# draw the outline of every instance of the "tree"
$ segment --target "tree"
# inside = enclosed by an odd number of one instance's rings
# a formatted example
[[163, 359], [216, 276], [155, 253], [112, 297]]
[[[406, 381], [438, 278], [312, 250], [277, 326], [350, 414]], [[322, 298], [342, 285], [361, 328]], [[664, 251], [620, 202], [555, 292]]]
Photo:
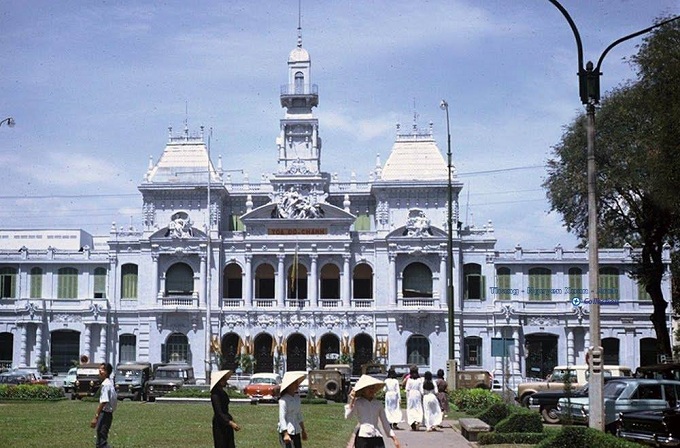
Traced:
[[[597, 170], [598, 220], [598, 242], [601, 247], [621, 246], [627, 243], [642, 250], [634, 259], [635, 266], [631, 275], [644, 286], [652, 301], [655, 310], [650, 317], [656, 332], [659, 353], [668, 355], [672, 353], [666, 317], [667, 302], [661, 289], [662, 278], [669, 274], [662, 258], [664, 249], [677, 242], [680, 228], [680, 198], [677, 193], [680, 183], [680, 107], [680, 21], [675, 21], [656, 29], [645, 38], [630, 63], [636, 67], [638, 79], [624, 84], [605, 95], [597, 115], [595, 145]], [[588, 232], [587, 189], [586, 116], [581, 113], [565, 130], [560, 142], [553, 149], [553, 157], [548, 162], [548, 176], [543, 184], [553, 211], [560, 213], [568, 231], [574, 233], [586, 244]]]

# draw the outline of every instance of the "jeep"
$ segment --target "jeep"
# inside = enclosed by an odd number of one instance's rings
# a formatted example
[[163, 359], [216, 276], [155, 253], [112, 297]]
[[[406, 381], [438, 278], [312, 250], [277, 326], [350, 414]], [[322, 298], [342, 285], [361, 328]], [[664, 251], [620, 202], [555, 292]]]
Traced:
[[327, 364], [323, 370], [311, 370], [308, 375], [309, 391], [312, 395], [321, 397], [338, 402], [345, 402], [349, 393], [350, 387], [350, 380], [351, 366], [346, 364]]
[[126, 363], [117, 365], [116, 374], [116, 378], [115, 385], [119, 400], [128, 398], [134, 401], [146, 400], [146, 382], [150, 379], [151, 367], [151, 363]]
[[76, 377], [71, 396], [71, 399], [80, 399], [87, 396], [95, 396], [99, 389], [101, 382], [99, 375], [99, 368], [100, 364], [96, 363], [88, 363], [77, 366]]
[[156, 398], [161, 397], [167, 393], [176, 390], [185, 385], [196, 384], [193, 367], [187, 364], [168, 364], [157, 368], [153, 379], [148, 381], [146, 389], [148, 401], [155, 401]]

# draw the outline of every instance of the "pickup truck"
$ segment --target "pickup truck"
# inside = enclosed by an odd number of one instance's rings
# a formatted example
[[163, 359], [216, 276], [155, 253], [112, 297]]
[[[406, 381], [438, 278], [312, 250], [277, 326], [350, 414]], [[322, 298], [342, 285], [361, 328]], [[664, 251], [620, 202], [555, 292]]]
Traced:
[[[556, 366], [545, 381], [528, 382], [519, 384], [516, 399], [522, 406], [529, 407], [529, 398], [534, 394], [540, 391], [551, 391], [564, 393], [567, 381], [571, 383], [572, 390], [578, 389], [586, 385], [589, 373], [588, 369], [588, 365], [574, 365], [572, 366]], [[604, 377], [628, 377], [632, 376], [631, 368], [617, 365], [604, 365]]]

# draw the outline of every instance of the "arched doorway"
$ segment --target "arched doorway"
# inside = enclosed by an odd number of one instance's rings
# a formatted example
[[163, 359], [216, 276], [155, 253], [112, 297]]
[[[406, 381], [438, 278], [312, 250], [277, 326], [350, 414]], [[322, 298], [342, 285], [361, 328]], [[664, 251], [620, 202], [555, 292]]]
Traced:
[[336, 364], [340, 355], [340, 340], [335, 334], [329, 333], [322, 336], [320, 342], [320, 350], [319, 359], [320, 369], [324, 369], [326, 364]]
[[221, 342], [222, 361], [219, 369], [226, 369], [234, 371], [238, 367], [237, 356], [239, 355], [238, 351], [240, 338], [238, 334], [232, 332], [224, 335]]
[[58, 330], [52, 332], [50, 336], [51, 340], [51, 352], [50, 365], [53, 373], [66, 373], [72, 367], [78, 364], [80, 348], [80, 332], [69, 330]]
[[163, 348], [163, 362], [181, 362], [191, 364], [191, 354], [189, 348], [189, 344], [187, 336], [181, 333], [173, 333], [169, 335]]
[[266, 333], [262, 333], [257, 336], [254, 341], [255, 373], [261, 373], [263, 372], [270, 373], [274, 372], [272, 347], [273, 341], [272, 336]]
[[546, 378], [557, 364], [557, 350], [558, 336], [547, 334], [531, 334], [525, 336], [526, 360], [526, 368], [525, 373], [526, 377], [540, 378], [542, 379]]
[[368, 334], [362, 333], [354, 336], [354, 352], [352, 370], [352, 375], [361, 375], [361, 366], [373, 360], [373, 339]]
[[172, 265], [166, 272], [166, 280], [165, 285], [166, 289], [165, 294], [167, 296], [189, 296], [193, 294], [194, 286], [194, 273], [192, 268], [185, 263], [180, 262]]
[[286, 371], [306, 371], [306, 343], [306, 339], [302, 334], [297, 333], [290, 336], [287, 341], [286, 348]]

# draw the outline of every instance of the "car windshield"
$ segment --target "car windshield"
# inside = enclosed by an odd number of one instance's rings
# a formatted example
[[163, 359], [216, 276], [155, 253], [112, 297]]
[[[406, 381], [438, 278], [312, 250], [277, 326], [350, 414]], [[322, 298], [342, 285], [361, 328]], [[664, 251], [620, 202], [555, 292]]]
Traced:
[[621, 382], [617, 381], [610, 381], [605, 384], [603, 390], [603, 397], [606, 398], [614, 399], [618, 398], [626, 387], [626, 383]]
[[178, 379], [186, 377], [185, 376], [185, 372], [183, 371], [171, 370], [159, 370], [157, 373], [156, 377], [158, 378], [171, 379]]
[[87, 376], [98, 376], [99, 372], [98, 368], [80, 368], [76, 371], [78, 375]]
[[141, 371], [138, 370], [120, 369], [117, 372], [116, 376], [120, 379], [128, 379], [139, 378], [141, 375]]
[[271, 378], [252, 378], [250, 382], [250, 384], [261, 384], [276, 385], [275, 379]]

